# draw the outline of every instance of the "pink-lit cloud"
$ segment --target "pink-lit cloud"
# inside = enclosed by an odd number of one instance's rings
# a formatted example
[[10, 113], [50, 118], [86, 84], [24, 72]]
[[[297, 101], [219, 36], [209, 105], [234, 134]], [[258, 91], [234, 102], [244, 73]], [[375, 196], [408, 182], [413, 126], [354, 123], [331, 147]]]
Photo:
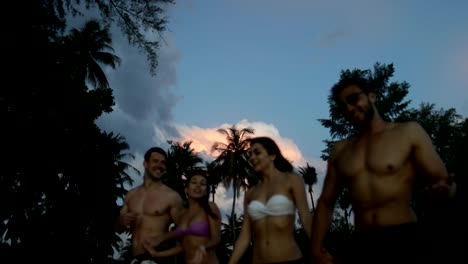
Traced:
[[[312, 166], [316, 168], [319, 178], [318, 183], [313, 187], [314, 197], [314, 201], [318, 198], [321, 188], [326, 167], [326, 163], [319, 159], [304, 157], [301, 151], [293, 139], [283, 137], [274, 125], [259, 121], [241, 120], [235, 124], [239, 129], [249, 127], [254, 129], [254, 134], [251, 136], [267, 136], [272, 138], [277, 143], [285, 157], [292, 162], [294, 166], [304, 166], [308, 163]], [[203, 127], [178, 124], [174, 125], [180, 136], [179, 138], [172, 138], [163, 131], [154, 126], [154, 136], [153, 140], [159, 145], [163, 146], [168, 139], [183, 142], [192, 141], [191, 147], [205, 160], [208, 161], [215, 158], [217, 154], [211, 152], [212, 145], [216, 142], [225, 142], [225, 138], [223, 134], [219, 133], [216, 129], [223, 128], [228, 128], [234, 125], [225, 123], [215, 127], [203, 128]], [[222, 212], [224, 220], [226, 215], [231, 213], [233, 199], [232, 190], [220, 184], [216, 190], [215, 201]], [[143, 172], [143, 157], [142, 153], [135, 153], [135, 159], [128, 162], [133, 166]], [[243, 214], [243, 206], [244, 192], [241, 191], [235, 205], [235, 211], [239, 214]], [[132, 186], [125, 186], [129, 189], [137, 186], [142, 183], [143, 177], [141, 176], [133, 175], [134, 183]], [[307, 195], [309, 204], [311, 206], [309, 195]]]
[[[279, 131], [274, 125], [259, 121], [251, 121], [244, 119], [235, 124], [237, 128], [241, 129], [247, 127], [253, 128], [255, 133], [251, 136], [267, 136], [272, 138], [278, 145], [285, 157], [292, 162], [294, 166], [305, 166], [307, 162], [312, 166], [316, 168], [319, 177], [318, 184], [313, 187], [314, 195], [314, 201], [318, 198], [326, 168], [326, 163], [320, 159], [304, 157], [301, 151], [292, 138], [287, 138], [282, 136]], [[192, 141], [192, 146], [195, 151], [200, 153], [209, 158], [215, 158], [217, 153], [211, 153], [211, 147], [216, 142], [225, 142], [225, 138], [223, 134], [219, 133], [216, 129], [223, 128], [228, 128], [234, 125], [225, 123], [215, 127], [203, 128], [198, 126], [180, 125], [175, 125], [181, 137], [174, 140], [183, 141]], [[232, 207], [232, 190], [226, 188], [221, 184], [217, 190], [215, 197], [215, 201], [223, 212], [229, 214]], [[243, 194], [242, 192], [236, 202], [236, 212], [242, 213]], [[309, 197], [309, 205], [312, 205]]]
[[[307, 163], [300, 150], [293, 140], [288, 138], [282, 137], [279, 131], [273, 124], [269, 124], [262, 122], [254, 122], [246, 120], [242, 120], [235, 125], [240, 129], [249, 127], [254, 129], [254, 134], [250, 136], [267, 136], [272, 138], [278, 145], [282, 152], [282, 154], [296, 166], [303, 166]], [[226, 142], [225, 136], [216, 130], [220, 128], [228, 128], [232, 126], [232, 124], [222, 124], [216, 127], [204, 128], [196, 126], [180, 125], [176, 125], [176, 128], [181, 136], [180, 141], [192, 141], [192, 146], [196, 152], [203, 152], [212, 157], [216, 157], [217, 153], [212, 153], [211, 148], [215, 142]]]

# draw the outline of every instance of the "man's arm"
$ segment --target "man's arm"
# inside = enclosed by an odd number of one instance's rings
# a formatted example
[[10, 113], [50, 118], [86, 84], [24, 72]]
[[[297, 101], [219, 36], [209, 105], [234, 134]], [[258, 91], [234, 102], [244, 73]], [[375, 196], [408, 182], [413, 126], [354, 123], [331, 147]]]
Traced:
[[455, 184], [453, 181], [453, 177], [449, 177], [446, 167], [434, 147], [431, 139], [425, 130], [417, 122], [410, 122], [408, 125], [410, 130], [409, 134], [411, 137], [413, 144], [414, 158], [417, 166], [418, 172], [421, 172], [421, 175], [428, 184], [430, 186], [428, 191], [450, 197], [454, 195], [455, 191]]
[[176, 192], [174, 190], [171, 196], [172, 196], [170, 209], [169, 213], [172, 220], [176, 225], [176, 227], [179, 223], [179, 220], [180, 216], [184, 209], [183, 205], [183, 201], [179, 194]]
[[316, 209], [312, 223], [311, 248], [312, 259], [317, 258], [321, 259], [323, 257], [322, 244], [327, 233], [332, 219], [332, 215], [335, 204], [339, 194], [342, 189], [342, 186], [336, 174], [335, 161], [336, 156], [340, 149], [344, 146], [344, 142], [337, 142], [331, 152], [328, 162], [327, 169], [327, 173], [325, 178], [321, 195], [318, 200]]
[[300, 219], [305, 231], [309, 238], [311, 237], [311, 230], [312, 226], [311, 219], [311, 215], [309, 207], [307, 200], [307, 195], [305, 189], [305, 185], [302, 178], [295, 173], [291, 173], [291, 178], [293, 194], [296, 205], [298, 209]]
[[124, 202], [123, 206], [121, 207], [119, 215], [114, 223], [114, 231], [120, 234], [120, 233], [124, 232], [127, 228], [126, 227], [122, 225], [121, 220], [122, 216], [126, 213], [128, 212], [128, 208]]
[[120, 233], [121, 233], [130, 229], [136, 220], [137, 216], [136, 214], [132, 214], [129, 209], [128, 202], [128, 197], [130, 197], [134, 192], [134, 190], [130, 190], [127, 194], [124, 200], [123, 205], [120, 211], [119, 215], [114, 223], [113, 227], [115, 232]]

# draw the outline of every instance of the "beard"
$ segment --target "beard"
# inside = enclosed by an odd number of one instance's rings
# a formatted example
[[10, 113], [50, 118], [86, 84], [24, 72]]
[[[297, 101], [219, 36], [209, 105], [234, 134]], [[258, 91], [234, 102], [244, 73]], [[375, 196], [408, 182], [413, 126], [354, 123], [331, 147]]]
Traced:
[[375, 115], [375, 110], [370, 100], [368, 100], [367, 105], [363, 107], [362, 111], [363, 113], [363, 119], [357, 120], [357, 119], [350, 121], [352, 120], [348, 120], [353, 127], [358, 128], [358, 129], [366, 126], [370, 124], [373, 119]]
[[153, 173], [147, 170], [144, 172], [148, 175], [151, 180], [156, 181], [161, 181], [164, 176], [165, 176], [166, 172], [167, 171], [164, 171], [158, 172], [158, 175], [156, 175]]
[[364, 118], [363, 123], [365, 124], [369, 124], [373, 118], [375, 114], [375, 111], [373, 106], [371, 102], [369, 100], [368, 102], [368, 106], [364, 113]]

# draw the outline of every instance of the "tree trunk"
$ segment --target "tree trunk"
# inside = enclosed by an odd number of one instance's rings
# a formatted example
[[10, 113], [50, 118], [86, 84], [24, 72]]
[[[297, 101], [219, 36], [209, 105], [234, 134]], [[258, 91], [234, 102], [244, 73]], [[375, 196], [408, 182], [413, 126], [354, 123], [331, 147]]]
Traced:
[[347, 209], [344, 210], [345, 216], [344, 215], [345, 219], [346, 228], [348, 233], [350, 232], [350, 228], [348, 219], [349, 217], [349, 213]]
[[234, 179], [233, 182], [232, 187], [233, 185], [233, 201], [231, 214], [231, 218], [232, 224], [231, 222], [232, 227], [232, 231], [233, 247], [233, 249], [236, 241], [236, 225], [235, 207], [237, 192], [237, 179]]
[[309, 190], [312, 206], [312, 211], [314, 215], [315, 213], [315, 205], [313, 197], [312, 187], [310, 186], [309, 185]]
[[314, 195], [312, 194], [312, 190], [309, 191], [310, 195], [310, 199], [312, 202], [312, 213], [315, 214], [315, 210]]

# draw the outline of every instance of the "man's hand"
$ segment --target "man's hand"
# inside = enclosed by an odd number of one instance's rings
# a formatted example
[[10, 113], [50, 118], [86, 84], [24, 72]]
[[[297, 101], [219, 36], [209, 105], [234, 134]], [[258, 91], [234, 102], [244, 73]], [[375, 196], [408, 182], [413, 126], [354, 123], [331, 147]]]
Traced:
[[444, 199], [452, 197], [455, 195], [456, 188], [456, 184], [455, 184], [453, 175], [451, 175], [448, 179], [444, 180], [441, 180], [429, 186], [424, 189], [425, 196], [429, 199]]
[[124, 228], [129, 229], [134, 226], [138, 217], [138, 215], [137, 213], [133, 213], [129, 212], [121, 215], [120, 214], [119, 222], [120, 220], [120, 225], [126, 227]]

